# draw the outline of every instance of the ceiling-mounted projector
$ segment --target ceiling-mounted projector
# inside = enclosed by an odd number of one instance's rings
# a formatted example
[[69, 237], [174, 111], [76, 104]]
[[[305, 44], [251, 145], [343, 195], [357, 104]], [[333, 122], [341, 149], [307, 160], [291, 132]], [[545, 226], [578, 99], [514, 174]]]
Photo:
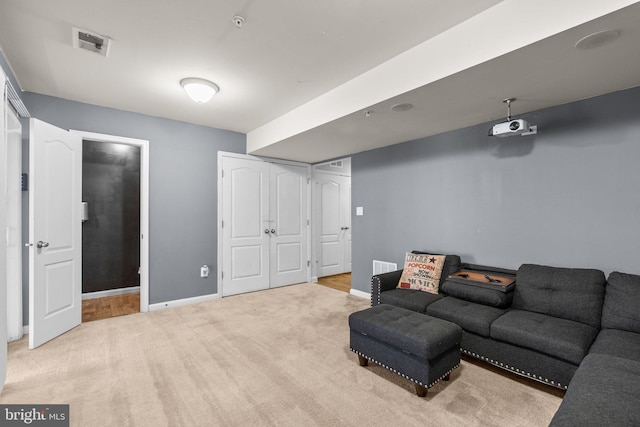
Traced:
[[489, 130], [489, 136], [494, 136], [503, 137], [516, 135], [520, 135], [524, 133], [528, 133], [531, 131], [529, 123], [525, 120], [521, 119], [518, 119], [509, 121], [496, 124]]
[[507, 98], [503, 102], [507, 103], [508, 113], [506, 122], [495, 124], [489, 131], [488, 135], [491, 136], [503, 137], [519, 135], [531, 135], [537, 133], [537, 126], [531, 126], [526, 120], [520, 119], [511, 120], [511, 111], [510, 106], [511, 102], [515, 100], [515, 98]]

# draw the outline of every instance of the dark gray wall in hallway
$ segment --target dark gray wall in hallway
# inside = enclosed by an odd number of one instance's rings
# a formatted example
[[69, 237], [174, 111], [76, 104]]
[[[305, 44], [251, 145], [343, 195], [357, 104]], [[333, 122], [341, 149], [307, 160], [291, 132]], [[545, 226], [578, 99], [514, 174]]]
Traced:
[[397, 145], [352, 155], [352, 215], [358, 206], [364, 207], [364, 216], [352, 216], [353, 240], [353, 288], [369, 293], [373, 259], [395, 262], [402, 266], [406, 250], [421, 249], [459, 254], [467, 262], [517, 269], [522, 263], [536, 263], [559, 266], [599, 268], [607, 273], [616, 270], [640, 275], [640, 112], [640, 87], [520, 116], [539, 126], [539, 133], [535, 136], [503, 138], [487, 137], [489, 123]]
[[[150, 237], [150, 304], [217, 293], [218, 289], [216, 277], [217, 259], [217, 152], [222, 151], [246, 153], [246, 138], [245, 134], [75, 102], [27, 92], [22, 94], [23, 100], [30, 112], [31, 116], [65, 129], [72, 129], [149, 140], [150, 168]], [[205, 279], [199, 277], [200, 268], [204, 263], [214, 268], [214, 273]], [[24, 159], [28, 159], [28, 127], [23, 128], [25, 143]], [[25, 299], [28, 294], [28, 278], [23, 284]], [[25, 324], [28, 323], [27, 307], [25, 307]], [[27, 215], [22, 220], [28, 224]], [[194, 108], [202, 107], [194, 104]]]

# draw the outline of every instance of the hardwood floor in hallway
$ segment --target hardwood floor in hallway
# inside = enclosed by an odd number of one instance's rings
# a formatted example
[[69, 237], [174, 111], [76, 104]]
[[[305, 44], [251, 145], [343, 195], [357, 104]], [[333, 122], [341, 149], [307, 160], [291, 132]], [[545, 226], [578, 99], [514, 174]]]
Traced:
[[82, 322], [86, 322], [137, 313], [140, 312], [140, 293], [130, 293], [128, 294], [118, 295], [114, 296], [83, 300], [82, 305]]
[[322, 277], [318, 278], [318, 284], [332, 288], [341, 291], [349, 293], [351, 289], [351, 273], [345, 273], [336, 275]]

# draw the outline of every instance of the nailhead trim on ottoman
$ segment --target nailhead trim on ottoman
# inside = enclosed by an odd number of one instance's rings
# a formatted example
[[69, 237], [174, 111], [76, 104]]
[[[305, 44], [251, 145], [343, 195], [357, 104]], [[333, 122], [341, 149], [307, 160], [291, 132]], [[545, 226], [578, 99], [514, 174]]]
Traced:
[[350, 331], [350, 349], [359, 356], [371, 361], [417, 384], [416, 391], [418, 395], [422, 395], [418, 386], [423, 387], [422, 392], [448, 376], [460, 363], [460, 344], [462, 329], [456, 324], [391, 305], [382, 304], [350, 315], [349, 319]]

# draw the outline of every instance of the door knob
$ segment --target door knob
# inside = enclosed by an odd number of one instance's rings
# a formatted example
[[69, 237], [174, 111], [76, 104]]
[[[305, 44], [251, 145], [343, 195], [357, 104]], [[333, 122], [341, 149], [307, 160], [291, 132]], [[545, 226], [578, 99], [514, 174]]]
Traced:
[[275, 229], [271, 229], [270, 233], [271, 232], [273, 234], [277, 233], [276, 232], [276, 230]]
[[38, 241], [36, 245], [37, 248], [45, 248], [49, 246], [49, 244], [48, 242]]
[[269, 229], [265, 229], [264, 232], [265, 234], [269, 234], [270, 232], [270, 230]]

